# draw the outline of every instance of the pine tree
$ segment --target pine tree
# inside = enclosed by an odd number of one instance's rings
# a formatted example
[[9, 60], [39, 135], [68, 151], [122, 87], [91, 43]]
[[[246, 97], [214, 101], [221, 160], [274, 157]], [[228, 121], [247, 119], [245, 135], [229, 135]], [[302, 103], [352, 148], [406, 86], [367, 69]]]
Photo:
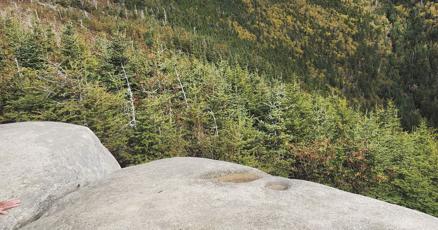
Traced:
[[75, 32], [73, 24], [71, 22], [66, 25], [62, 34], [61, 40], [62, 44], [61, 48], [61, 52], [63, 56], [63, 60], [62, 63], [64, 67], [68, 68], [72, 68], [75, 64], [80, 62], [83, 58], [83, 51], [81, 47]]
[[45, 34], [38, 25], [34, 25], [34, 30], [30, 33], [25, 33], [23, 38], [20, 41], [15, 51], [16, 58], [19, 66], [39, 70], [44, 68], [47, 61], [47, 50], [45, 49], [43, 39], [44, 41]]
[[120, 74], [122, 71], [122, 66], [126, 66], [128, 62], [128, 58], [125, 53], [126, 52], [127, 44], [126, 40], [120, 35], [116, 35], [114, 39], [112, 40], [108, 49], [108, 63], [113, 67], [116, 74]]

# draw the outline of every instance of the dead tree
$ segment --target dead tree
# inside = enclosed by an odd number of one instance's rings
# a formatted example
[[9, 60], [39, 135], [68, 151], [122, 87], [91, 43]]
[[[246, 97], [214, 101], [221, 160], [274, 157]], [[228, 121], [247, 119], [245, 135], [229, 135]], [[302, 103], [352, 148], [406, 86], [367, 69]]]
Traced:
[[189, 107], [187, 99], [185, 89], [184, 91], [184, 87], [180, 79], [179, 73], [178, 72], [176, 68], [175, 69], [176, 76], [178, 81], [183, 94], [183, 97], [187, 108]]
[[125, 81], [126, 79], [127, 90], [129, 98], [130, 106], [131, 117], [130, 126], [132, 127], [136, 127], [136, 117], [135, 106], [134, 102], [133, 93], [130, 84], [128, 76], [123, 65], [121, 65], [122, 70]]

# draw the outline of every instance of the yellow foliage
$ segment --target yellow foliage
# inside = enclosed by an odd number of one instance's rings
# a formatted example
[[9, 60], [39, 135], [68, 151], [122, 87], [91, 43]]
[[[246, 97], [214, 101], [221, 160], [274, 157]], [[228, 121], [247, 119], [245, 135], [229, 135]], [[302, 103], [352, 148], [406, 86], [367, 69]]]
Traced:
[[247, 30], [238, 23], [239, 22], [233, 21], [232, 24], [232, 26], [234, 30], [238, 35], [239, 38], [243, 40], [254, 41], [256, 41], [256, 36]]

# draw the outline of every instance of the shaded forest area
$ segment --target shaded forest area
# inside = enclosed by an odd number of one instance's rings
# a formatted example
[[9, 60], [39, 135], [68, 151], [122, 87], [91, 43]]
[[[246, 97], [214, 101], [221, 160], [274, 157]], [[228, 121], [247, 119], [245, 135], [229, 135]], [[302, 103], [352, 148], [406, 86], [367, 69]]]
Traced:
[[171, 156], [193, 156], [230, 161], [259, 168], [271, 174], [313, 181], [416, 209], [438, 216], [438, 141], [433, 127], [438, 125], [437, 30], [437, 4], [430, 1], [325, 1], [312, 0], [282, 1], [169, 1], [165, 0], [135, 1], [13, 1], [0, 3], [0, 123], [34, 120], [60, 121], [89, 126], [123, 166], [127, 166]]

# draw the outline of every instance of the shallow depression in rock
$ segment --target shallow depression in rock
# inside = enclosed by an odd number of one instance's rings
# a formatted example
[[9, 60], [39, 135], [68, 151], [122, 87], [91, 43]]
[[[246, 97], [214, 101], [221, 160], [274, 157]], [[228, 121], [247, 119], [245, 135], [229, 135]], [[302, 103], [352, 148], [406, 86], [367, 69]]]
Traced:
[[275, 181], [277, 182], [270, 182], [266, 183], [265, 187], [273, 190], [282, 191], [287, 190], [291, 187], [290, 186], [287, 182]]
[[261, 178], [262, 177], [258, 175], [250, 172], [230, 172], [230, 173], [218, 175], [211, 178], [212, 179], [214, 179], [220, 182], [237, 183], [245, 183], [249, 182], [254, 181]]

